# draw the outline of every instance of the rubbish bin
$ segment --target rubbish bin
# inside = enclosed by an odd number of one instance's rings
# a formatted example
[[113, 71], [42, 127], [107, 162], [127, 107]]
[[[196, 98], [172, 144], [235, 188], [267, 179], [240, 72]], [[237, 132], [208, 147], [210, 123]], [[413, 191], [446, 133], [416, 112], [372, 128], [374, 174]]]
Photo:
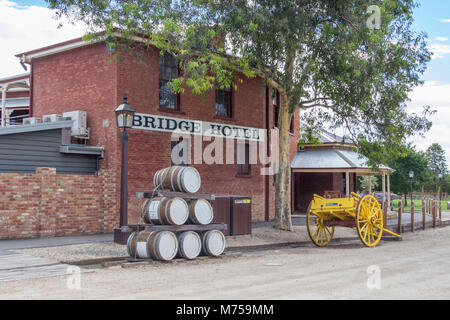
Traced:
[[230, 202], [230, 197], [228, 196], [215, 196], [215, 200], [211, 200], [211, 206], [212, 204], [214, 214], [213, 223], [225, 223], [227, 226], [227, 230], [223, 230], [221, 231], [225, 234], [223, 235], [229, 235], [231, 234], [230, 230], [231, 226], [230, 221], [231, 221]]
[[230, 211], [231, 217], [230, 221], [231, 227], [231, 235], [242, 235], [251, 234], [251, 212], [252, 198], [244, 196], [230, 196], [230, 204], [231, 209]]

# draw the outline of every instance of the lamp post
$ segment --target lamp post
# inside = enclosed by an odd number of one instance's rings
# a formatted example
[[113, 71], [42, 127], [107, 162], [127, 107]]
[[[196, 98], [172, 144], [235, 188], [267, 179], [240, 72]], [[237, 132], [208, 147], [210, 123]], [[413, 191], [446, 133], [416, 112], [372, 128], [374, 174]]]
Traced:
[[122, 134], [122, 150], [121, 173], [121, 185], [120, 208], [120, 227], [124, 226], [128, 224], [128, 135], [126, 129], [132, 127], [133, 118], [135, 111], [128, 102], [125, 95], [122, 102], [115, 111], [117, 120], [117, 125], [119, 129], [123, 129]]
[[439, 205], [441, 205], [441, 201], [442, 189], [442, 181], [443, 175], [442, 171], [439, 171], [438, 175], [439, 179]]
[[410, 182], [411, 196], [411, 206], [412, 208], [413, 194], [413, 183], [414, 171], [410, 170], [409, 173]]

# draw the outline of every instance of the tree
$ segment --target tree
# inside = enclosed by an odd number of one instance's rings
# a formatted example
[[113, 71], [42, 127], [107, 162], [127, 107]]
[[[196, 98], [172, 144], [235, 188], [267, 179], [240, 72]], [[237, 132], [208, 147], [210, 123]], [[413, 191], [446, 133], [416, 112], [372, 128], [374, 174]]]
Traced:
[[385, 149], [394, 150], [408, 135], [428, 130], [431, 124], [425, 118], [430, 111], [426, 107], [423, 115], [409, 114], [405, 111], [408, 94], [418, 84], [430, 58], [424, 34], [415, 34], [411, 29], [413, 0], [387, 0], [371, 7], [367, 0], [209, 0], [137, 0], [119, 1], [97, 0], [48, 0], [52, 8], [58, 9], [58, 14], [82, 20], [94, 30], [104, 29], [103, 36], [117, 48], [127, 49], [138, 40], [141, 45], [155, 45], [161, 50], [175, 55], [184, 71], [182, 76], [172, 82], [173, 90], [182, 93], [187, 88], [198, 94], [213, 89], [216, 84], [220, 87], [228, 87], [242, 80], [241, 75], [248, 77], [261, 76], [269, 86], [278, 90], [280, 95], [279, 124], [279, 172], [276, 180], [275, 227], [293, 231], [290, 213], [290, 181], [289, 130], [291, 117], [297, 109], [313, 110], [313, 116], [307, 120], [313, 126], [326, 121], [333, 128], [345, 126], [361, 152], [377, 163], [382, 163]]
[[438, 143], [433, 143], [426, 151], [426, 158], [428, 162], [428, 168], [430, 179], [430, 183], [434, 192], [439, 189], [439, 180], [438, 175], [441, 171], [443, 175], [448, 172], [446, 161], [445, 152], [442, 148]]
[[392, 154], [387, 161], [388, 166], [396, 170], [390, 177], [391, 190], [395, 193], [403, 193], [407, 194], [410, 190], [410, 183], [409, 172], [410, 170], [414, 171], [413, 190], [420, 190], [428, 178], [428, 162], [424, 152], [416, 151], [415, 147], [409, 144], [405, 147], [405, 152], [401, 154]]
[[378, 182], [376, 179], [372, 179], [367, 176], [363, 176], [361, 177], [357, 177], [359, 178], [357, 181], [357, 189], [363, 192], [368, 194], [369, 190], [375, 190], [378, 186]]

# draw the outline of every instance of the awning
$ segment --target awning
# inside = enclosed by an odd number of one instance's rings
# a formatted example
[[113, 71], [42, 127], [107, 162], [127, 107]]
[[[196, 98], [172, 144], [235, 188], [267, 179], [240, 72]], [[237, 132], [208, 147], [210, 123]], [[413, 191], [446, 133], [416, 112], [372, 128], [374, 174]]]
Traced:
[[291, 164], [291, 168], [293, 172], [348, 172], [357, 173], [357, 175], [381, 175], [384, 173], [389, 174], [396, 171], [395, 170], [386, 166], [379, 166], [379, 170], [374, 170], [367, 165], [369, 159], [353, 151], [344, 149], [330, 148], [325, 149], [323, 148], [312, 148], [300, 151], [296, 154]]

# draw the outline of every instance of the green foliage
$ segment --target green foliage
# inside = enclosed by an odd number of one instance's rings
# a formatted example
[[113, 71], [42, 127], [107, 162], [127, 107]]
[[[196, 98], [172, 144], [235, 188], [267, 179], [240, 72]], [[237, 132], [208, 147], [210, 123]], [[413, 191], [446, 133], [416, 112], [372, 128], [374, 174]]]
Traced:
[[428, 172], [428, 162], [425, 153], [416, 151], [414, 147], [410, 145], [406, 145], [403, 153], [401, 154], [392, 153], [388, 159], [387, 164], [390, 167], [396, 170], [396, 172], [392, 174], [390, 180], [392, 192], [399, 194], [410, 192], [411, 187], [410, 184], [409, 172], [410, 170], [414, 171], [413, 186], [413, 190], [417, 191], [421, 191], [423, 186], [429, 179]]
[[445, 152], [439, 144], [434, 143], [429, 147], [428, 147], [425, 153], [426, 158], [428, 163], [428, 174], [429, 178], [425, 186], [427, 190], [432, 191], [437, 191], [439, 187], [439, 180], [438, 175], [440, 171], [444, 176], [448, 171], [445, 154]]
[[[357, 190], [361, 191], [365, 193], [368, 193], [369, 189], [371, 189], [373, 193], [373, 191], [377, 190], [378, 186], [378, 181], [373, 176], [371, 180], [368, 176], [361, 176], [363, 177], [358, 177], [357, 182]], [[370, 180], [371, 188], [369, 188], [369, 180]]]

